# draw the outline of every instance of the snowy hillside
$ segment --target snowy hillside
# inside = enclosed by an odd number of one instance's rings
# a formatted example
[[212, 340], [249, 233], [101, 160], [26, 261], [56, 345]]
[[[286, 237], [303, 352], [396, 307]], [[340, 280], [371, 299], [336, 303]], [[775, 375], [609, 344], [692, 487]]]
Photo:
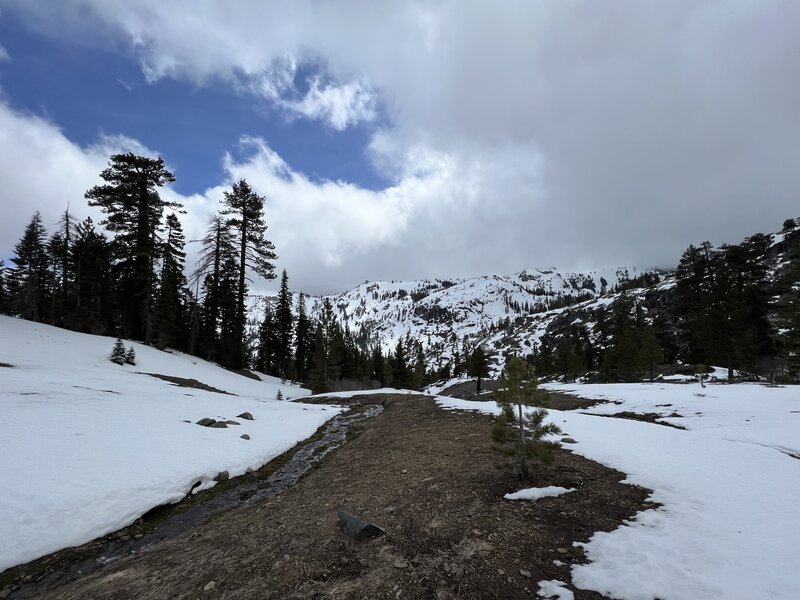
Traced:
[[[107, 360], [114, 340], [0, 316], [0, 436], [3, 446], [0, 461], [0, 571], [57, 550], [82, 543], [125, 526], [155, 506], [180, 500], [195, 486], [210, 487], [221, 470], [234, 476], [258, 467], [305, 439], [338, 412], [336, 408], [275, 401], [278, 390], [287, 399], [306, 395], [308, 391], [264, 376], [260, 382], [228, 371], [194, 357], [166, 352], [132, 342], [125, 342], [136, 350], [136, 366], [120, 366]], [[203, 418], [238, 422], [222, 429], [200, 426], [195, 422]], [[170, 376], [174, 384], [150, 375]], [[237, 417], [248, 411], [254, 420]]]

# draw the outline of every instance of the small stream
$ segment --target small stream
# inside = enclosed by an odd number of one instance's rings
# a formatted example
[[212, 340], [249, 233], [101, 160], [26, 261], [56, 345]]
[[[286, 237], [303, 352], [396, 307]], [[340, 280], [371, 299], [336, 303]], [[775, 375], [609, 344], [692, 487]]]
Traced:
[[[343, 444], [351, 425], [382, 413], [384, 406], [377, 404], [337, 415], [328, 422], [319, 438], [305, 444], [282, 466], [266, 478], [245, 477], [228, 480], [220, 491], [214, 488], [184, 502], [155, 509], [141, 518], [142, 533], [128, 534], [126, 529], [91, 542], [75, 550], [65, 550], [37, 560], [23, 567], [19, 578], [11, 587], [18, 586], [8, 597], [13, 600], [34, 598], [90, 573], [108, 564], [137, 553], [206, 523], [209, 519], [226, 511], [249, 506], [284, 492], [298, 482], [305, 473], [329, 453]], [[37, 570], [37, 565], [45, 565]]]

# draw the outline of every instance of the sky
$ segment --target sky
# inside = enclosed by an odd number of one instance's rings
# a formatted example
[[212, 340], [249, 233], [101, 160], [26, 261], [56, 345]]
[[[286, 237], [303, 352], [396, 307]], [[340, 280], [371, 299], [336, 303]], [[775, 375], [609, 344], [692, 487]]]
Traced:
[[[266, 199], [267, 236], [278, 250], [277, 270], [287, 269], [292, 289], [315, 293], [341, 292], [364, 280], [470, 276], [552, 266], [574, 271], [623, 265], [673, 267], [690, 242], [736, 243], [752, 233], [776, 231], [787, 218], [800, 216], [800, 7], [794, 0], [619, 0], [610, 4], [586, 0], [411, 0], [376, 2], [368, 0], [216, 1], [0, 0], [0, 258], [8, 259], [33, 212], [39, 209], [50, 228], [67, 205], [79, 216], [102, 217], [83, 200], [113, 153], [130, 151], [164, 158], [177, 179], [162, 195], [183, 203], [187, 211], [181, 218], [189, 240], [199, 238], [227, 188], [243, 177]], [[275, 282], [255, 282], [256, 289], [277, 287]], [[197, 254], [189, 243], [189, 262]]]

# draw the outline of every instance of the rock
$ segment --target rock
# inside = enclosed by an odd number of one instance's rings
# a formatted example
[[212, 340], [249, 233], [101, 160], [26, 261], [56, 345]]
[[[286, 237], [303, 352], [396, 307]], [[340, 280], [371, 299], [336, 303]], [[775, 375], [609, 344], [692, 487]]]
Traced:
[[202, 426], [208, 427], [216, 423], [216, 420], [211, 418], [201, 418], [200, 420], [195, 423]]
[[254, 419], [253, 415], [249, 412], [244, 412], [236, 416], [239, 418], [246, 420], [254, 420]]
[[213, 428], [227, 428], [228, 426], [226, 422], [222, 421], [215, 421], [215, 422], [209, 425], [208, 426], [208, 427]]
[[10, 595], [12, 591], [12, 587], [7, 587], [1, 590], [0, 591], [0, 600], [5, 600]]
[[225, 420], [224, 422], [229, 425], [240, 425], [240, 423], [236, 421], [230, 420]]
[[215, 589], [216, 585], [216, 581], [210, 581], [203, 587], [203, 591], [205, 592], [209, 592]]
[[340, 527], [345, 534], [357, 541], [378, 537], [386, 534], [385, 530], [370, 523], [368, 523], [344, 511], [339, 511], [338, 515], [340, 522]]
[[521, 569], [520, 570], [520, 575], [527, 578], [531, 578], [531, 572], [527, 570]]
[[119, 539], [121, 542], [125, 542], [130, 541], [131, 537], [131, 536], [126, 534], [119, 537]]
[[245, 440], [249, 440], [251, 439], [249, 435], [247, 434], [242, 434], [240, 437]]
[[401, 560], [396, 560], [393, 564], [394, 567], [398, 569], [404, 569], [408, 568], [408, 564], [405, 560], [399, 559]]
[[562, 444], [563, 443], [570, 444], [574, 444], [578, 442], [573, 438], [571, 437], [565, 437], [560, 440]]
[[229, 479], [229, 475], [228, 471], [221, 471], [215, 476], [214, 481], [218, 482], [222, 482], [227, 480]]
[[569, 553], [569, 550], [565, 548], [561, 547], [560, 547], [556, 549], [557, 553], [564, 555]]

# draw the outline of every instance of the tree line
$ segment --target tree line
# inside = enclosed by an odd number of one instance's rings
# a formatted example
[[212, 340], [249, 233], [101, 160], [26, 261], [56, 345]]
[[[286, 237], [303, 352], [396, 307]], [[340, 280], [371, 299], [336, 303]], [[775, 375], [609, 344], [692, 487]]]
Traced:
[[[716, 248], [708, 242], [689, 246], [682, 255], [674, 275], [674, 286], [637, 299], [625, 290], [611, 306], [596, 308], [591, 316], [591, 329], [568, 313], [563, 316], [565, 324], [542, 338], [528, 358], [541, 376], [558, 375], [570, 380], [587, 372], [594, 372], [603, 380], [628, 380], [653, 376], [657, 365], [715, 365], [727, 368], [730, 381], [740, 371], [773, 379], [778, 376], [795, 377], [800, 373], [800, 223], [792, 218], [783, 223], [782, 239], [777, 242], [770, 235], [758, 234], [749, 237], [739, 244], [724, 244]], [[779, 252], [782, 260], [776, 269], [774, 263]]]
[[357, 345], [351, 333], [337, 322], [330, 300], [324, 302], [318, 320], [307, 315], [305, 295], [297, 294], [296, 305], [284, 270], [276, 302], [268, 302], [256, 341], [248, 342], [246, 300], [252, 277], [275, 279], [275, 246], [266, 238], [265, 200], [243, 179], [223, 193], [222, 211], [211, 216], [200, 243], [199, 262], [187, 278], [186, 239], [179, 217], [186, 212], [179, 203], [161, 197], [162, 187], [176, 180], [162, 159], [126, 154], [114, 154], [100, 176], [103, 182], [84, 193], [89, 205], [100, 208], [104, 217], [97, 226], [90, 217], [78, 222], [67, 207], [49, 235], [40, 214], [35, 212], [15, 247], [10, 266], [0, 262], [0, 312], [77, 331], [136, 340], [161, 348], [174, 348], [236, 370], [254, 368], [268, 374], [313, 384], [315, 391], [334, 389], [353, 381], [363, 385], [389, 385], [418, 389], [428, 382], [421, 345], [402, 339], [387, 357], [379, 347], [367, 348]]

